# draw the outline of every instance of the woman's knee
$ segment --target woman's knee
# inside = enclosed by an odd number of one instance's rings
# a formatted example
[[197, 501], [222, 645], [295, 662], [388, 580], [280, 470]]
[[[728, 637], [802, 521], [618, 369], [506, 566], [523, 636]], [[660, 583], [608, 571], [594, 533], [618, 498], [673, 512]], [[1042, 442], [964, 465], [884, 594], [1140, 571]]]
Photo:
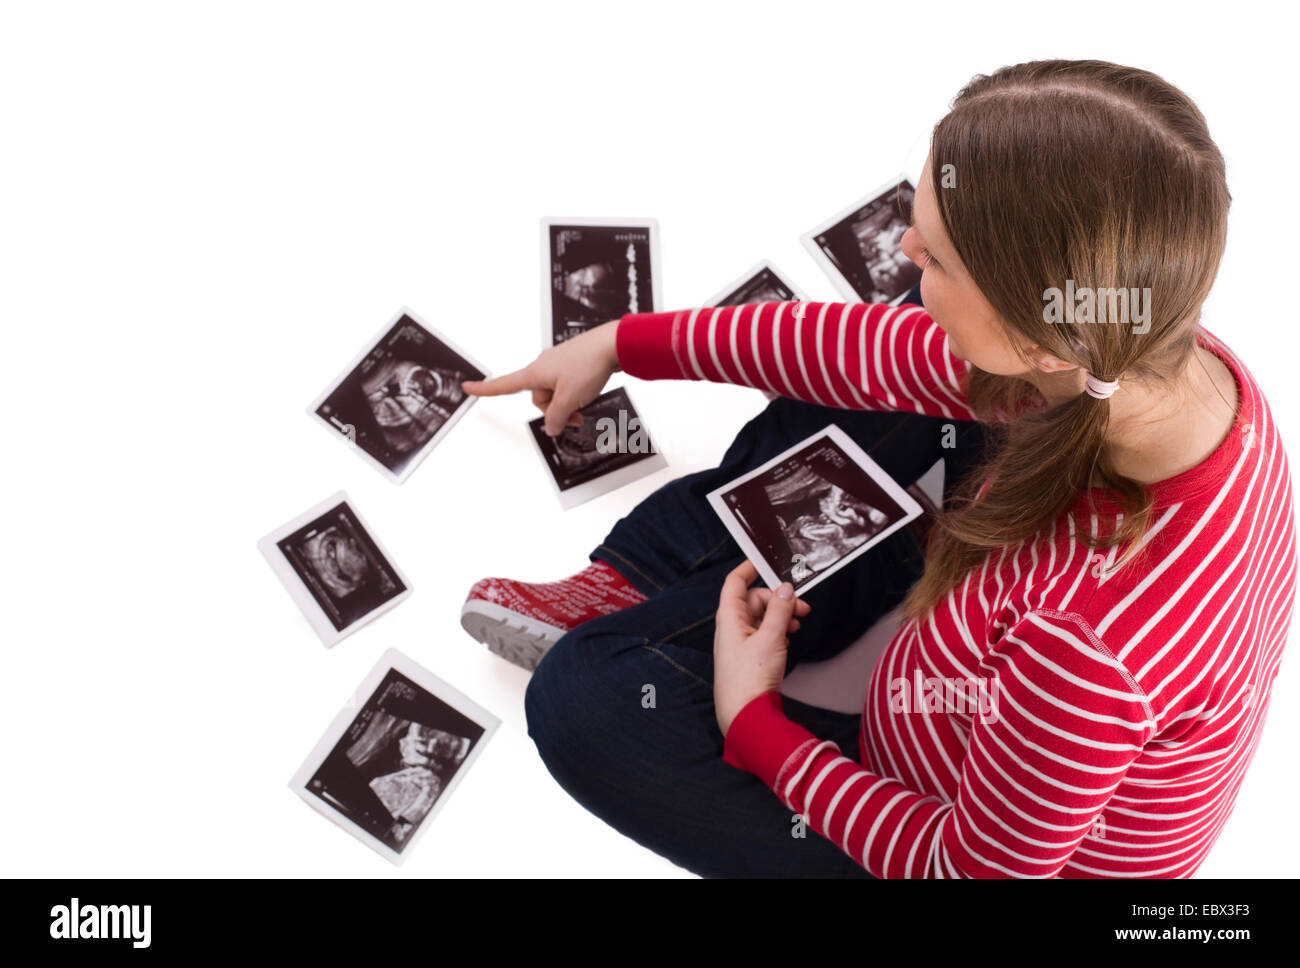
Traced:
[[584, 734], [603, 727], [597, 721], [610, 712], [609, 693], [619, 691], [615, 680], [620, 672], [615, 656], [640, 646], [640, 640], [624, 634], [600, 629], [595, 622], [581, 625], [564, 635], [550, 649], [536, 668], [526, 688], [524, 699], [527, 731], [545, 757], [551, 750], [571, 750], [581, 743]]
[[573, 689], [572, 664], [566, 644], [575, 633], [570, 631], [549, 649], [533, 672], [525, 690], [524, 703], [528, 735], [541, 747], [565, 722], [564, 712], [572, 708]]

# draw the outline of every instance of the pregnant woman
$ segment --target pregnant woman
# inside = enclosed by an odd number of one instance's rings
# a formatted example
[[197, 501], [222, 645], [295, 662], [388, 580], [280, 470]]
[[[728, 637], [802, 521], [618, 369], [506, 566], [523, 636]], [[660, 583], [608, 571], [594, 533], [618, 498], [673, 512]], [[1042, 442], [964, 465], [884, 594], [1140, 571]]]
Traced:
[[[525, 697], [529, 732], [553, 777], [580, 803], [631, 838], [702, 876], [1049, 877], [1190, 877], [1202, 863], [1231, 811], [1263, 725], [1295, 602], [1296, 555], [1290, 474], [1273, 413], [1245, 365], [1200, 319], [1224, 250], [1229, 202], [1223, 160], [1192, 100], [1152, 73], [1096, 61], [1039, 61], [973, 78], [934, 129], [902, 250], [924, 270], [918, 293], [901, 306], [786, 302], [627, 315], [549, 350], [520, 371], [464, 388], [485, 395], [530, 390], [553, 435], [621, 369], [643, 379], [711, 380], [756, 387], [778, 396], [739, 433], [718, 468], [670, 482], [617, 523], [581, 573], [548, 585], [487, 578], [472, 588], [462, 622], [501, 653], [536, 668]], [[942, 508], [891, 536], [796, 600], [789, 586], [768, 590], [706, 503], [706, 494], [830, 423], [836, 423], [905, 488], [942, 460], [947, 474]], [[875, 667], [861, 717], [821, 710], [780, 695], [784, 674], [797, 663], [834, 656], [894, 607], [903, 622]], [[993, 713], [938, 699], [929, 684], [987, 690]]]

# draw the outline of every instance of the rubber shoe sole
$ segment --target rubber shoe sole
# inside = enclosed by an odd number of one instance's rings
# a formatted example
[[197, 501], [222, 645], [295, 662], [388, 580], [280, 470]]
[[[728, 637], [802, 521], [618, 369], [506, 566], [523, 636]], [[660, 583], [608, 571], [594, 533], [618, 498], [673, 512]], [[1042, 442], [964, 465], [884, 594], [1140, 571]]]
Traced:
[[550, 647], [566, 633], [565, 629], [556, 627], [510, 610], [498, 604], [478, 599], [471, 599], [464, 604], [461, 611], [461, 625], [473, 638], [487, 646], [489, 650], [512, 663], [530, 671], [534, 670]]

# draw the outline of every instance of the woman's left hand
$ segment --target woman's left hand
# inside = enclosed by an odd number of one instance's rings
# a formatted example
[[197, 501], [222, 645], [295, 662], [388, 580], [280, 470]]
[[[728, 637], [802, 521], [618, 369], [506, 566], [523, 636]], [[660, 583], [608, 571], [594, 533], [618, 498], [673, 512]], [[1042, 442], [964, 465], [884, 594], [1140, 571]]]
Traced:
[[736, 715], [752, 700], [766, 692], [779, 689], [785, 673], [789, 636], [801, 627], [797, 616], [806, 616], [812, 609], [807, 603], [794, 597], [792, 586], [784, 582], [775, 592], [766, 588], [748, 588], [759, 575], [753, 563], [747, 560], [728, 574], [723, 586], [716, 618], [714, 649], [714, 693], [716, 717], [724, 738]]

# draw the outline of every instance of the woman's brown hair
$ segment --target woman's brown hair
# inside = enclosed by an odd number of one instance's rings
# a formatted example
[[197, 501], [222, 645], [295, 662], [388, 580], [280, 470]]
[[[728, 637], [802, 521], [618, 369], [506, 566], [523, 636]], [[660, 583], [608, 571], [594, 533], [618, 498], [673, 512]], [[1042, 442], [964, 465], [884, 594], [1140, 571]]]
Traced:
[[[1185, 94], [1150, 72], [1099, 61], [1047, 60], [1006, 67], [967, 83], [931, 134], [929, 175], [943, 227], [975, 284], [1010, 330], [1104, 381], [1161, 383], [1182, 372], [1194, 352], [1202, 304], [1210, 291], [1225, 247], [1229, 203], [1224, 162], [1200, 111]], [[906, 618], [923, 618], [991, 552], [1032, 538], [1065, 514], [1083, 495], [1095, 511], [1091, 487], [1099, 487], [1123, 509], [1110, 529], [1076, 529], [1076, 538], [1097, 549], [1134, 542], [1149, 526], [1153, 501], [1146, 485], [1117, 473], [1104, 448], [1111, 403], [1086, 393], [1050, 408], [1026, 380], [970, 369], [966, 389], [971, 409], [992, 428], [992, 457], [964, 478], [930, 532], [925, 572], [900, 606]], [[1047, 322], [1048, 290], [1064, 291], [1071, 280], [1076, 291], [1121, 289], [1149, 292], [1144, 322]]]

